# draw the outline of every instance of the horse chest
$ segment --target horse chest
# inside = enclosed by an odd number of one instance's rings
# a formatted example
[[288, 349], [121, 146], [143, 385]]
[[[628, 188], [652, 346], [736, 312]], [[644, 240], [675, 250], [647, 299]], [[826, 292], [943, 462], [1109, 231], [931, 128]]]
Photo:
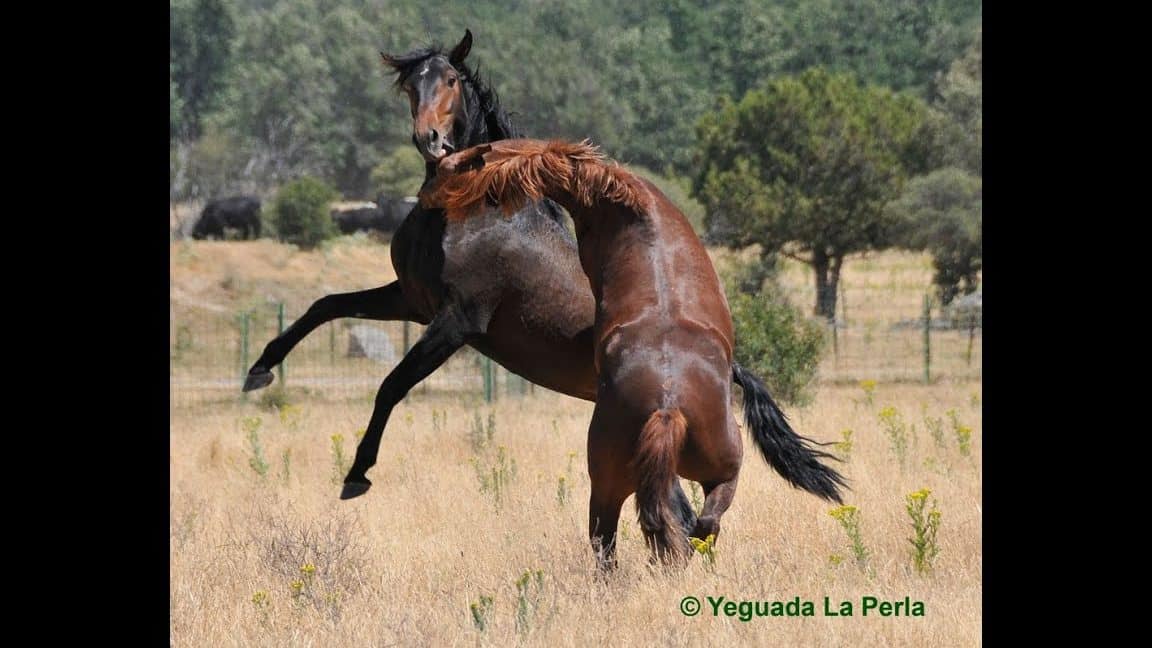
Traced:
[[407, 302], [426, 319], [432, 319], [441, 306], [445, 291], [443, 278], [445, 262], [445, 222], [442, 210], [428, 210], [418, 207], [412, 210], [393, 236], [391, 250], [393, 266]]

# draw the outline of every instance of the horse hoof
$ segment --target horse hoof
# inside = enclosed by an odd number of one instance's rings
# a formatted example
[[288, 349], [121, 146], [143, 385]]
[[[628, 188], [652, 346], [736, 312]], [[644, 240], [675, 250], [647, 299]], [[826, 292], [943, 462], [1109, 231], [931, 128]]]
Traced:
[[364, 494], [370, 489], [371, 485], [370, 483], [358, 482], [345, 482], [340, 497], [341, 500], [349, 500]]
[[242, 391], [247, 392], [262, 388], [267, 386], [273, 382], [274, 376], [272, 372], [265, 370], [251, 372], [246, 376]]

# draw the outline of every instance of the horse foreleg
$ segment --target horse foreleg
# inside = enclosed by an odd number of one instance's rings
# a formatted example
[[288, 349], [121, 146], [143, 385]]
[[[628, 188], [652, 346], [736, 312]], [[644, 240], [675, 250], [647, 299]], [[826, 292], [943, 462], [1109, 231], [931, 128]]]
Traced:
[[334, 319], [353, 317], [375, 320], [405, 320], [414, 321], [415, 314], [404, 299], [399, 282], [393, 282], [382, 287], [360, 291], [327, 295], [313, 303], [308, 310], [285, 331], [267, 344], [261, 355], [249, 370], [243, 386], [245, 392], [262, 388], [270, 384], [274, 377], [271, 370], [281, 363], [289, 352], [305, 337], [318, 326]]
[[451, 307], [440, 312], [421, 337], [383, 382], [377, 393], [373, 412], [367, 428], [357, 448], [354, 462], [345, 479], [340, 499], [350, 499], [366, 493], [372, 484], [366, 477], [367, 470], [375, 465], [383, 432], [393, 407], [404, 398], [408, 391], [438, 368], [464, 344], [466, 334], [472, 329], [458, 309]]

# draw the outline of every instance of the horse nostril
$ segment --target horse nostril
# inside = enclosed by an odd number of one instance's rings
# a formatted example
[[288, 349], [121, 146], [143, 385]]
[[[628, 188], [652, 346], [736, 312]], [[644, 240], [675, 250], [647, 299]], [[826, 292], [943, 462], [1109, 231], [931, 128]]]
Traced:
[[432, 143], [436, 143], [440, 140], [440, 135], [436, 129], [430, 129], [430, 140]]

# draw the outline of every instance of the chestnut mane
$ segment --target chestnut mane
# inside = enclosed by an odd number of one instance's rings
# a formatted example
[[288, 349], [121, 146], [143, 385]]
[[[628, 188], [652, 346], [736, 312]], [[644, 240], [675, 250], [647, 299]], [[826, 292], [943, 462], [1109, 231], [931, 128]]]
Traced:
[[[423, 196], [421, 201], [443, 207], [447, 218], [454, 221], [468, 218], [486, 205], [500, 205], [506, 214], [510, 214], [527, 202], [539, 200], [551, 193], [565, 192], [580, 204], [589, 207], [601, 200], [637, 212], [643, 212], [648, 191], [637, 177], [606, 158], [597, 147], [586, 141], [577, 143], [560, 140], [516, 139], [490, 143], [491, 149], [480, 156], [460, 152], [465, 159], [456, 173], [440, 173], [443, 180], [433, 191], [431, 196]], [[482, 157], [483, 163], [478, 169], [476, 157]]]

